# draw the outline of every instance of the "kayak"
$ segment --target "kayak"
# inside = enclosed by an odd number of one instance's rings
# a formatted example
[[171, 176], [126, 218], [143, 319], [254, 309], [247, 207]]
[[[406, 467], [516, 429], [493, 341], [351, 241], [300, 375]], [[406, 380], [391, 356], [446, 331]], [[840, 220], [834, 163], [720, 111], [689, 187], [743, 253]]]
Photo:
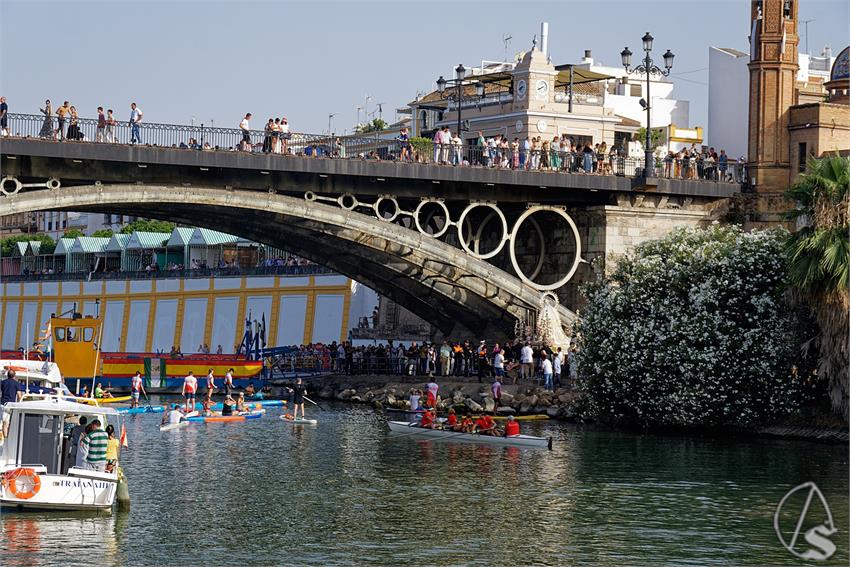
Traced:
[[177, 423], [171, 423], [159, 426], [160, 431], [167, 431], [181, 428], [181, 427], [189, 425], [189, 421], [184, 420]]
[[508, 437], [456, 432], [438, 429], [431, 429], [419, 427], [418, 423], [412, 422], [388, 421], [390, 431], [396, 433], [404, 433], [411, 437], [471, 443], [512, 446], [545, 448], [552, 449], [552, 437], [540, 437], [525, 435], [518, 435]]
[[240, 414], [240, 416], [245, 418], [246, 419], [258, 419], [262, 417], [264, 412], [263, 410], [259, 410], [261, 411], [244, 413]]
[[285, 416], [280, 416], [280, 420], [281, 419], [289, 423], [296, 424], [304, 424], [315, 425], [319, 422], [315, 419], [309, 419], [301, 418], [295, 419], [289, 418]]
[[134, 408], [128, 407], [124, 407], [116, 408], [119, 413], [126, 414], [132, 414], [155, 413], [160, 413], [164, 412], [165, 408], [164, 406], [141, 406]]
[[110, 398], [97, 398], [79, 397], [69, 398], [76, 402], [91, 405], [100, 405], [108, 403], [113, 403], [126, 402], [131, 400], [131, 396], [127, 395], [127, 396], [114, 397]]
[[224, 422], [241, 422], [246, 420], [246, 416], [238, 415], [232, 415], [228, 416], [210, 416], [206, 417], [202, 416], [197, 416], [186, 418], [186, 421], [195, 422], [211, 423]]

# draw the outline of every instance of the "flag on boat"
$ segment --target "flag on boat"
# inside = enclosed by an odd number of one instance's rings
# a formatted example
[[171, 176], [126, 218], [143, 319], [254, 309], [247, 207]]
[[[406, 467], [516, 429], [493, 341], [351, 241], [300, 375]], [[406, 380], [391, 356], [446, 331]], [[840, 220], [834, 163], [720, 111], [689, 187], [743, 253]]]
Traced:
[[122, 421], [120, 436], [120, 445], [123, 447], [128, 448], [128, 443], [127, 438], [126, 427], [124, 423]]

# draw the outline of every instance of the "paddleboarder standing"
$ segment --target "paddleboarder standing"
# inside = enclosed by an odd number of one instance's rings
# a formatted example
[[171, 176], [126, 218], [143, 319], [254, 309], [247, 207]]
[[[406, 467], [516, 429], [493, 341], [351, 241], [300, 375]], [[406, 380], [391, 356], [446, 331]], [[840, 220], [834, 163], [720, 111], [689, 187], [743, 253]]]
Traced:
[[140, 371], [136, 371], [135, 376], [131, 380], [131, 407], [136, 409], [139, 405], [140, 397], [140, 393], [144, 393], [146, 397], [146, 393], [143, 386], [143, 380]]
[[233, 375], [234, 369], [230, 368], [226, 374], [224, 380], [226, 395], [229, 396], [231, 395], [233, 388]]
[[188, 375], [185, 377], [181, 393], [185, 400], [186, 404], [186, 413], [190, 412], [194, 410], [195, 402], [195, 396], [197, 388], [197, 378], [194, 376], [193, 371], [189, 371]]
[[214, 379], [214, 372], [211, 367], [208, 372], [207, 379], [207, 399], [211, 399], [215, 391], [216, 391], [216, 387]]
[[306, 387], [302, 382], [302, 378], [298, 377], [292, 389], [293, 393], [293, 404], [294, 408], [293, 415], [293, 420], [298, 418], [298, 410], [300, 406], [302, 419], [305, 419], [304, 408], [304, 398], [306, 394]]

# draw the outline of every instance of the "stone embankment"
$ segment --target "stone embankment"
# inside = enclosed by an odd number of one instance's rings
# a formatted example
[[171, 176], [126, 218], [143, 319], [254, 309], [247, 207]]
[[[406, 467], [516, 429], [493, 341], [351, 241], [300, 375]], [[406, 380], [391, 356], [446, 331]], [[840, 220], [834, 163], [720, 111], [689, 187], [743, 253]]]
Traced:
[[[463, 406], [473, 413], [487, 412], [502, 415], [546, 414], [551, 418], [578, 421], [575, 404], [580, 394], [574, 390], [561, 388], [553, 392], [530, 383], [502, 385], [501, 405], [497, 408], [491, 392], [491, 380], [479, 383], [476, 378], [434, 377], [435, 382], [440, 386], [438, 397], [438, 410], [445, 411], [450, 407], [456, 407], [456, 411], [461, 411]], [[320, 399], [330, 399], [352, 403], [361, 403], [399, 409], [409, 409], [409, 396], [412, 389], [425, 390], [425, 385], [430, 379], [424, 376], [413, 377], [401, 376], [326, 376], [307, 379], [308, 386]]]

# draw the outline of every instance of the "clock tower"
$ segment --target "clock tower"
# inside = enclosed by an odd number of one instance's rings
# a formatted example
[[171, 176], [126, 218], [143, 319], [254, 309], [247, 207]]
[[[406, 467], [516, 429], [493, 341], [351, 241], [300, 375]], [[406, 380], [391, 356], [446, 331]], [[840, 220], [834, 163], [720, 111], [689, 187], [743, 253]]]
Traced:
[[797, 0], [751, 0], [751, 48], [749, 68], [750, 78], [748, 160], [748, 177], [759, 195], [757, 207], [759, 213], [773, 213], [788, 207], [780, 205], [781, 195], [789, 185], [791, 174], [789, 139], [789, 107], [796, 103], [796, 77], [798, 69], [798, 43]]
[[554, 95], [555, 79], [557, 72], [544, 53], [535, 46], [525, 53], [513, 71], [513, 111], [551, 111], [551, 105]]

